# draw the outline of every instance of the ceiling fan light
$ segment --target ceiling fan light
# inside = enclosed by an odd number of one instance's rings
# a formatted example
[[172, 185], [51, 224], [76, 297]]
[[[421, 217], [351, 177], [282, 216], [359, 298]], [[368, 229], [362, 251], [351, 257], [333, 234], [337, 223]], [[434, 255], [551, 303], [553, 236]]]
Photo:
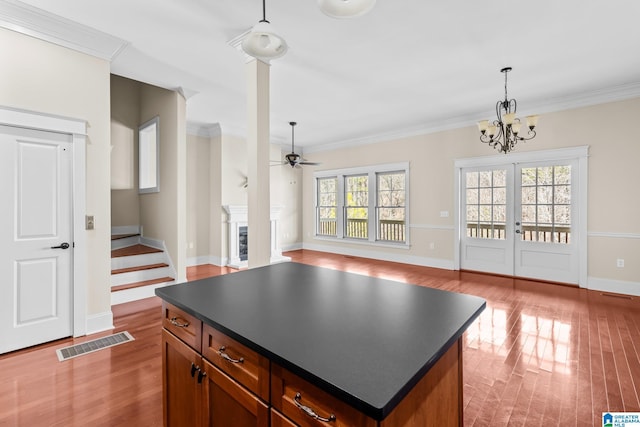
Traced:
[[371, 10], [376, 4], [376, 0], [318, 0], [318, 5], [322, 12], [331, 17], [336, 18], [348, 18], [357, 17], [365, 14]]
[[242, 42], [242, 49], [246, 54], [258, 59], [267, 60], [279, 58], [287, 52], [288, 48], [286, 41], [276, 33], [272, 25], [267, 21], [259, 21], [252, 29]]

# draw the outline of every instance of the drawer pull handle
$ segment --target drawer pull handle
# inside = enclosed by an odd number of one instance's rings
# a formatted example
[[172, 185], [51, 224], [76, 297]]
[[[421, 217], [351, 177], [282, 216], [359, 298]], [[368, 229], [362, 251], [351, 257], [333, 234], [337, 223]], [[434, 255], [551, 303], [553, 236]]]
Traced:
[[185, 323], [181, 323], [177, 320], [178, 318], [176, 317], [172, 317], [170, 320], [170, 321], [173, 325], [181, 328], [185, 328], [189, 326], [189, 322], [187, 321], [183, 322]]
[[225, 352], [226, 348], [227, 347], [223, 346], [219, 348], [218, 353], [220, 357], [232, 363], [242, 363], [244, 362], [244, 358], [242, 357], [238, 359], [235, 359], [230, 356]]
[[294, 402], [298, 408], [304, 412], [312, 418], [322, 422], [329, 422], [336, 421], [336, 417], [333, 413], [327, 418], [322, 417], [317, 414], [313, 409], [300, 403], [301, 397], [301, 393], [297, 392], [294, 398]]

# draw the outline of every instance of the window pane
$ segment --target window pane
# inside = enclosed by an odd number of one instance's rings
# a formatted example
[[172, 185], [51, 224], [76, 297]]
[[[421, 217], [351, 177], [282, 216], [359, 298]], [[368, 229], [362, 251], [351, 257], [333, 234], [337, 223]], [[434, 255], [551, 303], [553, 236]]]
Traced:
[[405, 202], [406, 198], [405, 187], [405, 171], [399, 172], [388, 172], [376, 174], [377, 180], [377, 239], [384, 241], [405, 242]]
[[330, 177], [326, 178], [317, 178], [317, 210], [316, 214], [317, 218], [316, 231], [317, 235], [326, 236], [337, 236], [337, 177]]
[[497, 169], [488, 171], [472, 172], [467, 172], [465, 178], [466, 186], [466, 233], [467, 237], [498, 239], [505, 239], [506, 207], [506, 170]]
[[571, 219], [570, 215], [571, 195], [571, 165], [558, 165], [535, 168], [523, 168], [521, 177], [522, 183], [522, 209], [521, 216], [523, 227], [520, 239], [527, 240], [570, 244]]

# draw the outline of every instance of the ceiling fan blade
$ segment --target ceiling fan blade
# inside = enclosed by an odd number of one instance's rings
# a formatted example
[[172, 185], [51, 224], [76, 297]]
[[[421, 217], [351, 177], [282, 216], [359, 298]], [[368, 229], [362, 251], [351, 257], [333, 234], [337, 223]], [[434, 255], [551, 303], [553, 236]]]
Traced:
[[302, 161], [300, 162], [298, 162], [298, 164], [303, 165], [320, 165], [321, 163], [316, 162]]

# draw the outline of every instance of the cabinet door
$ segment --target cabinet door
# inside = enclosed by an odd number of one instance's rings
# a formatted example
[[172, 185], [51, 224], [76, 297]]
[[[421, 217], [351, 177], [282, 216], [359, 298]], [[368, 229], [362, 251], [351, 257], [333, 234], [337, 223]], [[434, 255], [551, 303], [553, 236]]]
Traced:
[[200, 355], [170, 333], [163, 329], [162, 333], [163, 391], [164, 426], [168, 427], [185, 426], [198, 426], [202, 417], [201, 403], [202, 399], [202, 385], [198, 383], [198, 378], [203, 372], [201, 367], [202, 361]]
[[213, 427], [269, 427], [269, 408], [260, 399], [223, 372], [205, 360], [202, 361], [206, 375], [203, 381], [204, 405], [203, 403], [205, 425]]

